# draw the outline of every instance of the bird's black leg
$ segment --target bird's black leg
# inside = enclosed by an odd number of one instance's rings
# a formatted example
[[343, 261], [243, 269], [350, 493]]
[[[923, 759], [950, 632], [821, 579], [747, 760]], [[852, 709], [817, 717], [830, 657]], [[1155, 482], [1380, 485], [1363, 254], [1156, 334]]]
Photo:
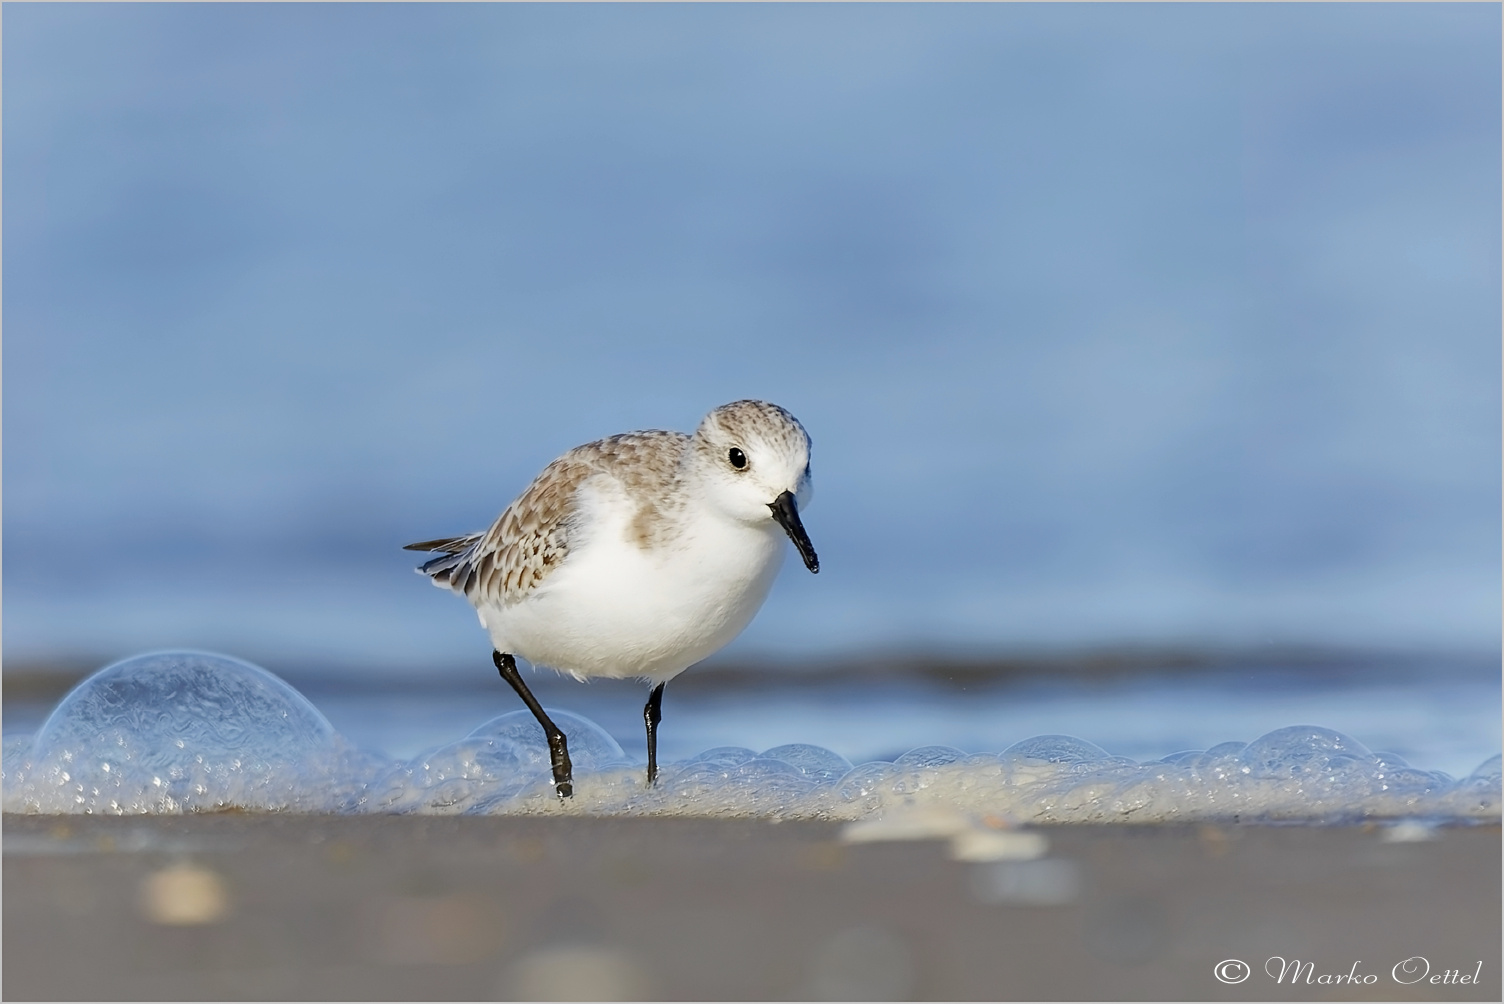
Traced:
[[549, 718], [521, 677], [512, 655], [494, 651], [493, 660], [502, 678], [509, 683], [536, 718], [544, 732], [549, 746], [552, 772], [559, 798], [572, 797], [572, 766], [567, 749], [567, 741], [564, 734]]
[[650, 788], [655, 785], [657, 776], [656, 747], [656, 735], [657, 727], [661, 720], [661, 701], [665, 684], [660, 683], [651, 692], [644, 709], [644, 720], [646, 725], [647, 743], [647, 784]]

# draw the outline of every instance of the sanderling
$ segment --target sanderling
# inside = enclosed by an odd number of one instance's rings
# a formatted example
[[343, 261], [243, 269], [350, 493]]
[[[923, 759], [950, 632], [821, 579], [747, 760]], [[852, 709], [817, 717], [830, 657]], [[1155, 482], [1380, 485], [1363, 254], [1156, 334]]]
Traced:
[[788, 411], [770, 403], [743, 400], [711, 410], [693, 435], [656, 430], [617, 435], [575, 448], [549, 464], [484, 533], [412, 543], [406, 549], [443, 553], [418, 568], [439, 586], [462, 594], [472, 603], [493, 644], [495, 666], [538, 720], [548, 740], [554, 781], [560, 798], [573, 794], [566, 737], [549, 718], [518, 673], [514, 656], [584, 679], [640, 677], [652, 687], [645, 708], [648, 785], [656, 781], [656, 734], [665, 682], [724, 646], [744, 629], [760, 607], [783, 560], [782, 532], [793, 542], [810, 572], [818, 572], [818, 559], [798, 514], [811, 498], [810, 438]]

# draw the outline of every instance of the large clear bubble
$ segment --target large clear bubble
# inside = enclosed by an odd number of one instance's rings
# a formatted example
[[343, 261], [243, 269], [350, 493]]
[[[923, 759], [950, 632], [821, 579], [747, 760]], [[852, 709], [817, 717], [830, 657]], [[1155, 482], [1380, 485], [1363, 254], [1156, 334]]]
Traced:
[[136, 656], [104, 668], [74, 687], [48, 718], [13, 771], [8, 766], [4, 802], [7, 811], [109, 813], [184, 812], [232, 808], [322, 810], [342, 808], [363, 785], [357, 774], [362, 760], [347, 748], [325, 717], [299, 693], [268, 671], [235, 658], [203, 652], [169, 651]]

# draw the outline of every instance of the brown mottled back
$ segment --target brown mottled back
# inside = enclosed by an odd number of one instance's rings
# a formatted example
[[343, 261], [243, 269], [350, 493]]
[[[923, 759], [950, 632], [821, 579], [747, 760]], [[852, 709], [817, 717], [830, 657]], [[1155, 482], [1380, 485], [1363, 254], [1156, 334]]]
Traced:
[[631, 528], [641, 545], [650, 547], [658, 538], [662, 525], [655, 499], [661, 499], [676, 475], [689, 437], [680, 433], [656, 430], [618, 435], [577, 447], [550, 463], [519, 497], [511, 503], [486, 533], [428, 543], [420, 548], [448, 552], [421, 567], [436, 583], [466, 595], [474, 603], [485, 601], [513, 604], [539, 585], [568, 555], [572, 520], [578, 505], [578, 491], [586, 480], [601, 473], [613, 477], [628, 494], [650, 500], [640, 507]]

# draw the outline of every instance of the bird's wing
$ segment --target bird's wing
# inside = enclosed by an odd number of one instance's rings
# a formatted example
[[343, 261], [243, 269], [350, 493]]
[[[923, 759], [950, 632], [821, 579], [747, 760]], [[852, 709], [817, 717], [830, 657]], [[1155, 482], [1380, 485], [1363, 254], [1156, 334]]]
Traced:
[[409, 549], [445, 552], [419, 568], [437, 585], [465, 595], [475, 605], [486, 602], [508, 605], [524, 598], [567, 558], [573, 521], [579, 510], [579, 490], [586, 481], [601, 474], [615, 479], [628, 493], [652, 498], [658, 488], [672, 478], [688, 437], [678, 433], [652, 431], [615, 436], [573, 449], [549, 464], [518, 498], [511, 503], [485, 533], [407, 545]]

